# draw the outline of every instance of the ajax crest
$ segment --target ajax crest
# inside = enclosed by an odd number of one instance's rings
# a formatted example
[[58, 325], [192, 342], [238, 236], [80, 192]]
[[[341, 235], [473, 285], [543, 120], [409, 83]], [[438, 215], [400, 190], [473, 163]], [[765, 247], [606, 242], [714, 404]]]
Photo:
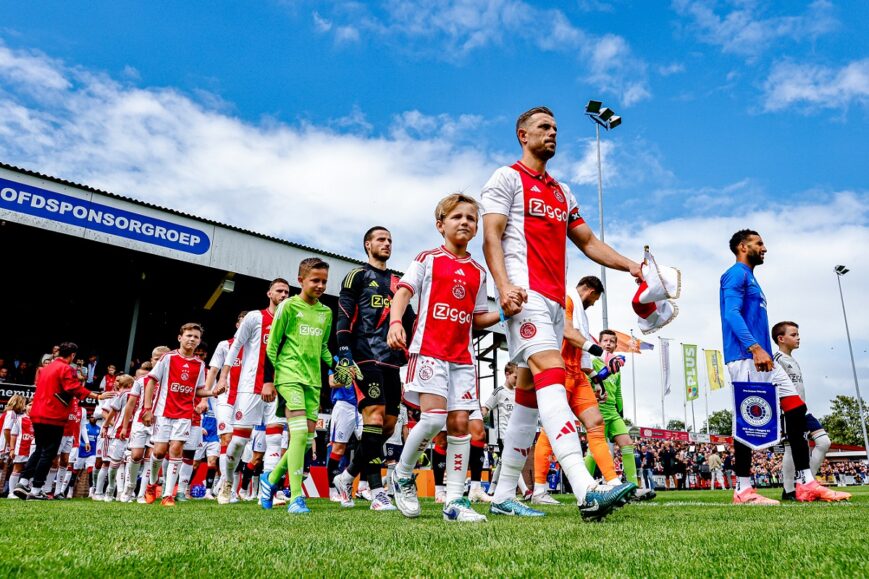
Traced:
[[452, 289], [452, 293], [455, 298], [460, 300], [466, 297], [466, 290], [461, 284], [457, 283]]
[[533, 338], [537, 333], [536, 327], [533, 323], [529, 322], [525, 322], [520, 326], [519, 333], [522, 338], [527, 340]]

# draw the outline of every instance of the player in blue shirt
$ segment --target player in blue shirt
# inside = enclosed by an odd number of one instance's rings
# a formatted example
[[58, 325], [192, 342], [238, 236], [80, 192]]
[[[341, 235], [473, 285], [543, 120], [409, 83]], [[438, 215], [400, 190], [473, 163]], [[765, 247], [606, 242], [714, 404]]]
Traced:
[[[331, 390], [331, 399], [333, 406], [330, 424], [330, 451], [327, 464], [330, 498], [334, 502], [341, 502], [340, 495], [334, 485], [334, 478], [342, 472], [347, 446], [353, 436], [360, 438], [362, 429], [362, 415], [357, 408], [357, 402], [355, 389], [352, 384], [348, 387], [336, 384]], [[363, 477], [360, 481], [360, 486], [368, 481]]]
[[196, 451], [193, 467], [193, 473], [197, 472], [200, 464], [203, 460], [207, 460], [207, 471], [205, 483], [205, 499], [214, 499], [212, 489], [217, 469], [217, 465], [220, 452], [220, 440], [216, 415], [214, 409], [217, 403], [215, 399], [207, 398], [207, 409], [202, 415], [201, 427], [203, 431], [202, 443]]
[[[787, 437], [793, 452], [797, 473], [795, 478], [797, 497], [799, 501], [831, 500], [823, 487], [816, 482], [809, 468], [808, 445], [802, 434], [806, 431], [806, 406], [787, 373], [773, 361], [766, 298], [754, 274], [755, 267], [763, 263], [767, 250], [758, 232], [745, 229], [735, 233], [730, 240], [730, 248], [736, 257], [736, 263], [723, 274], [720, 281], [720, 306], [725, 360], [732, 382], [770, 382], [775, 385], [787, 432]], [[734, 491], [733, 503], [778, 505], [778, 501], [761, 496], [754, 490], [751, 478], [751, 448], [735, 440], [735, 471], [738, 481]]]

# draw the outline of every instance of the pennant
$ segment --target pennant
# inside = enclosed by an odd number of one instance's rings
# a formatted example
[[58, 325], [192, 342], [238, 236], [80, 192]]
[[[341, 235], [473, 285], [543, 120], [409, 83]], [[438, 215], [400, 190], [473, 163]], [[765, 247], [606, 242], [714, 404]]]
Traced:
[[777, 444], [780, 440], [779, 425], [779, 407], [775, 385], [768, 383], [746, 382], [733, 382], [734, 404], [734, 439], [744, 444], [754, 450], [761, 450]]

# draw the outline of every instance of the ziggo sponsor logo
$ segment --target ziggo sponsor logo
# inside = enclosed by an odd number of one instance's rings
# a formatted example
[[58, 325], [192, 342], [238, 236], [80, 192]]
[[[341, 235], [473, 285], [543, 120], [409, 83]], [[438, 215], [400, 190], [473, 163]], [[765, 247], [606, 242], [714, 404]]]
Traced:
[[433, 317], [436, 319], [447, 320], [461, 324], [470, 324], [472, 320], [472, 314], [468, 312], [465, 312], [444, 303], [435, 303], [433, 310]]

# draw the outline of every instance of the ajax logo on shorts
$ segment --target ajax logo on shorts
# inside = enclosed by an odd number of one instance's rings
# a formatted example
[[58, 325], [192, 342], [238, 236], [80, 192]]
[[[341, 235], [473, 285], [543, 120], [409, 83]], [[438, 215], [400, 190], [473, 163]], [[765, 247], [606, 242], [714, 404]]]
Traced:
[[743, 420], [752, 426], [759, 427], [768, 424], [774, 415], [772, 408], [768, 402], [759, 396], [749, 396], [743, 400], [740, 406], [740, 413]]
[[434, 371], [430, 364], [424, 364], [419, 372], [419, 376], [421, 380], [426, 381], [430, 380], [433, 377]]
[[537, 330], [535, 325], [531, 322], [525, 322], [520, 326], [519, 331], [520, 336], [524, 339], [529, 339], [533, 338], [536, 334]]

